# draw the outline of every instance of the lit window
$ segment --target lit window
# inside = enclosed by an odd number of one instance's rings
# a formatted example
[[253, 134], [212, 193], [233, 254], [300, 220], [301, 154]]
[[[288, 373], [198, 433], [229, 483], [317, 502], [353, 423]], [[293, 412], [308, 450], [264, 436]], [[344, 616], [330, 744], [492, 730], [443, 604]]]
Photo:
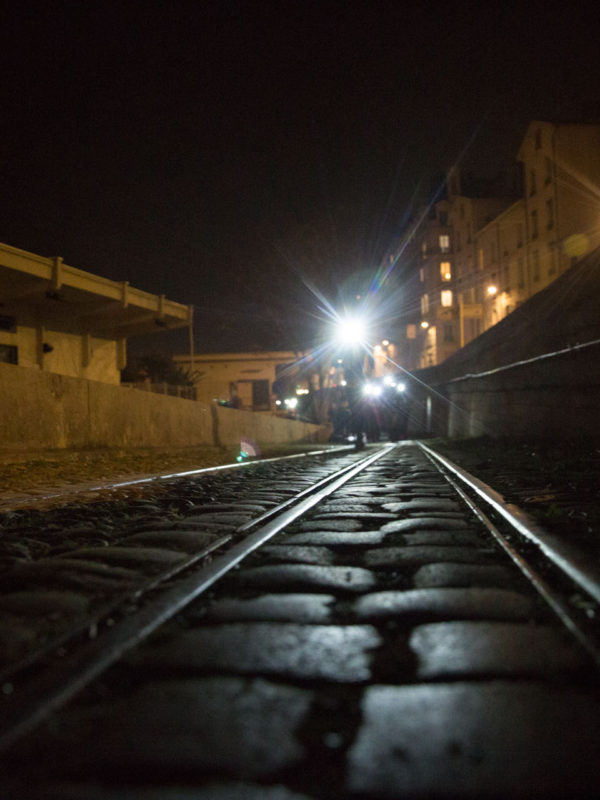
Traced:
[[448, 252], [450, 248], [450, 237], [447, 235], [439, 235], [439, 245], [441, 252]]
[[415, 339], [417, 334], [416, 324], [408, 324], [407, 326], [406, 333], [406, 337], [409, 339]]
[[428, 294], [424, 294], [421, 298], [421, 310], [422, 314], [427, 314], [429, 310], [429, 298]]
[[423, 268], [421, 268], [419, 272], [421, 282], [425, 282], [426, 276], [425, 269]]
[[448, 260], [440, 263], [440, 269], [441, 279], [444, 281], [450, 281], [452, 277], [451, 270], [451, 264]]
[[445, 290], [441, 292], [441, 302], [442, 306], [447, 307], [451, 307], [453, 300], [453, 294], [451, 290]]

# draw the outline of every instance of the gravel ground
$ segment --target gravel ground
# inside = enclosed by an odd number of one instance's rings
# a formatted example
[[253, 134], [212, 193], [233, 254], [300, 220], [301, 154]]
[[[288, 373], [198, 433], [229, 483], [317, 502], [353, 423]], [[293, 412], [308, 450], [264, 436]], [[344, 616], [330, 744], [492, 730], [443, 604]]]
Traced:
[[596, 556], [600, 556], [600, 443], [592, 441], [519, 441], [500, 439], [479, 438], [459, 440], [435, 439], [428, 442], [431, 446], [503, 494], [506, 500], [520, 506], [538, 520], [546, 530], [562, 535]]

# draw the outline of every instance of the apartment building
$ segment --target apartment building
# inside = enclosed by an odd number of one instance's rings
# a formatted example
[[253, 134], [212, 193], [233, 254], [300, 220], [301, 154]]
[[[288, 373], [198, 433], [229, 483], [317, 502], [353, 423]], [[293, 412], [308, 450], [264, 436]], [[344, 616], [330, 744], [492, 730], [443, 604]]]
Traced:
[[529, 125], [516, 157], [522, 165], [524, 177], [524, 203], [526, 222], [526, 250], [528, 291], [530, 296], [546, 286], [585, 255], [600, 246], [600, 125], [582, 124], [560, 124], [544, 121], [533, 121]]
[[447, 175], [447, 198], [435, 205], [431, 212], [422, 214], [402, 255], [406, 273], [414, 277], [405, 283], [405, 293], [413, 297], [404, 304], [419, 311], [402, 327], [398, 344], [404, 368], [411, 369], [437, 364], [509, 314], [523, 302], [550, 283], [589, 252], [600, 247], [600, 125], [568, 124], [534, 121], [529, 126], [518, 152], [522, 173], [521, 196], [500, 190], [485, 182], [464, 179], [455, 167]]

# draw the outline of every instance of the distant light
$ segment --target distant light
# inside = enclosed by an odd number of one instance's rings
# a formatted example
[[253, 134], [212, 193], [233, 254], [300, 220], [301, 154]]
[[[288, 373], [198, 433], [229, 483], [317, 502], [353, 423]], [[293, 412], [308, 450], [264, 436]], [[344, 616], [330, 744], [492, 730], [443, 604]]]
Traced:
[[343, 380], [340, 383], [341, 386], [343, 387], [347, 386], [347, 381]]
[[294, 409], [297, 407], [298, 403], [298, 399], [295, 397], [291, 398], [286, 398], [284, 402], [285, 402], [285, 406], [290, 409]]
[[372, 397], [378, 397], [382, 394], [382, 389], [380, 385], [376, 384], [366, 383], [363, 390], [365, 395]]
[[309, 390], [305, 388], [301, 388], [296, 390], [296, 395], [305, 395], [309, 394]]
[[281, 406], [282, 403], [280, 399], [276, 400], [276, 404], [277, 406]]
[[387, 375], [386, 375], [383, 380], [384, 384], [388, 386], [394, 386], [395, 382], [391, 376]]
[[491, 285], [487, 287], [487, 291], [488, 295], [492, 296], [496, 294], [498, 290], [496, 286], [495, 285]]
[[396, 387], [396, 390], [399, 392], [404, 392], [406, 389], [406, 384], [404, 383], [398, 383]]
[[381, 353], [382, 349], [380, 345], [375, 345], [374, 350], [375, 353], [377, 354]]
[[336, 331], [335, 336], [339, 344], [344, 345], [355, 345], [359, 344], [364, 340], [366, 333], [366, 324], [365, 320], [357, 316], [351, 316], [339, 319], [336, 324]]
[[343, 364], [343, 359], [339, 358], [341, 359], [337, 359], [337, 363], [339, 364]]
[[421, 323], [421, 327], [424, 329], [426, 329], [429, 327], [429, 323], [426, 321], [422, 321]]
[[390, 341], [386, 339], [385, 338], [382, 342], [382, 344], [384, 347], [388, 347], [390, 343]]

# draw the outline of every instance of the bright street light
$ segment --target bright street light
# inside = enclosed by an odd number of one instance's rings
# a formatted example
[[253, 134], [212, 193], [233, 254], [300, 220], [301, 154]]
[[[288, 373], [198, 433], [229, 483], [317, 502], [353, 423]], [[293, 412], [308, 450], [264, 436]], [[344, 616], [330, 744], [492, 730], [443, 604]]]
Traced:
[[336, 322], [335, 338], [339, 345], [358, 345], [364, 341], [367, 327], [364, 319], [358, 316], [350, 316], [343, 318], [339, 318]]

